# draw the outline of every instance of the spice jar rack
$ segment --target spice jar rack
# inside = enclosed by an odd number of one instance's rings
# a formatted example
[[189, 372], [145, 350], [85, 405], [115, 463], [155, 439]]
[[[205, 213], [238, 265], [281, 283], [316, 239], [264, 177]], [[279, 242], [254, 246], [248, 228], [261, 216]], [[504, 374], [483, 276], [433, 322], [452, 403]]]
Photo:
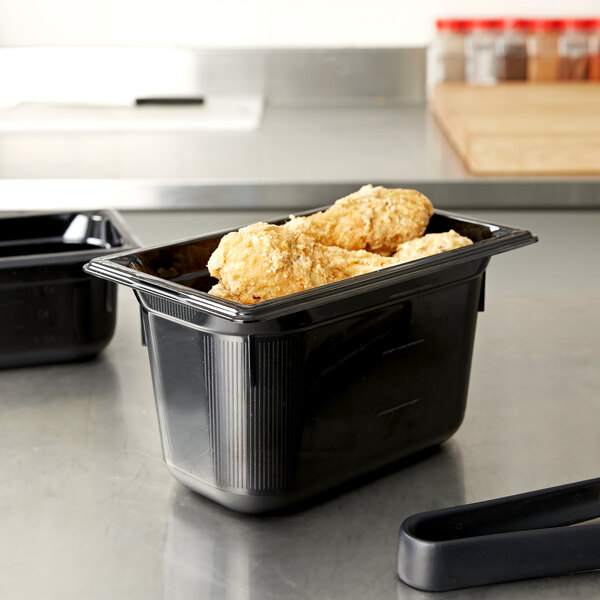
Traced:
[[529, 19], [506, 17], [501, 19], [437, 19], [436, 24], [436, 34], [430, 49], [432, 55], [431, 66], [434, 72], [429, 76], [432, 83], [459, 81], [475, 84], [492, 84], [505, 81], [600, 81], [600, 18]]

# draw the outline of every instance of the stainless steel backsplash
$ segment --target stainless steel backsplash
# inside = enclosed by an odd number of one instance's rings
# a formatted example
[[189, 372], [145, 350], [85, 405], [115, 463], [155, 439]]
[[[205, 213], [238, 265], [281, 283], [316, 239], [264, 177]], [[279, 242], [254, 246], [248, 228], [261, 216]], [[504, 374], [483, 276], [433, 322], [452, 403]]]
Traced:
[[426, 48], [338, 49], [197, 49], [138, 47], [0, 48], [0, 76], [3, 83], [0, 92], [0, 104], [8, 105], [20, 102], [71, 102], [126, 103], [139, 96], [226, 95], [260, 95], [273, 105], [336, 104], [390, 104], [421, 103], [425, 101]]

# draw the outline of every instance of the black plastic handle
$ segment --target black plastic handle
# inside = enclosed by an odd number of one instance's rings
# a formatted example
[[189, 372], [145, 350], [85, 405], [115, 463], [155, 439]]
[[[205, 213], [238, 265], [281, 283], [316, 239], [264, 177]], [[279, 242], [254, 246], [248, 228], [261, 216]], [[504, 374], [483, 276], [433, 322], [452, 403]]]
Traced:
[[600, 569], [600, 524], [592, 524], [580, 527], [567, 526], [600, 517], [600, 478], [589, 480], [477, 503], [413, 515], [403, 522], [400, 529], [398, 556], [398, 576], [409, 586], [428, 591], [442, 591], [502, 582]]

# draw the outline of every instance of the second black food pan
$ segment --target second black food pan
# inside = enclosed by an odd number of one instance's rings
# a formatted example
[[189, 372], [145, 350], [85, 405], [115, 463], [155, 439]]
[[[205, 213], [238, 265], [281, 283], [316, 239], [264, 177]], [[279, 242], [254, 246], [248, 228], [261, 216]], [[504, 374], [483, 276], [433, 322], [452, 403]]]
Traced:
[[116, 316], [116, 286], [112, 283], [100, 280], [83, 272], [83, 265], [93, 258], [138, 245], [117, 213], [107, 210], [16, 215], [0, 217], [0, 364], [0, 368], [17, 367], [84, 359], [94, 356], [108, 344], [114, 332]]
[[133, 288], [140, 303], [153, 380], [164, 458], [172, 474], [185, 485], [226, 506], [244, 512], [261, 512], [284, 507], [370, 472], [449, 438], [460, 427], [465, 409], [477, 314], [483, 307], [485, 269], [491, 256], [537, 241], [530, 232], [436, 211], [426, 232], [455, 231], [472, 239], [473, 245], [249, 306], [217, 298], [205, 293], [214, 283], [205, 265], [225, 232], [93, 259], [85, 268], [89, 273]]

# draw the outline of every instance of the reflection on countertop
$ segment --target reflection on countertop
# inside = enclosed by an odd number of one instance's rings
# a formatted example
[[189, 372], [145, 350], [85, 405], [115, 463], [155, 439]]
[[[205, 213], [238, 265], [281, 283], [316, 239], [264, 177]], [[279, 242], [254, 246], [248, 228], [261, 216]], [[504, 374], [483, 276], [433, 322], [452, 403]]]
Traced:
[[[420, 460], [404, 461], [403, 468], [342, 495], [334, 496], [322, 503], [291, 514], [262, 517], [249, 517], [223, 509], [183, 488], [174, 489], [166, 524], [163, 569], [163, 594], [165, 598], [231, 600], [242, 598], [316, 598], [326, 590], [327, 598], [370, 597], [392, 598], [394, 589], [393, 562], [397, 539], [397, 528], [404, 517], [425, 507], [434, 508], [464, 502], [464, 480], [460, 450], [451, 442], [437, 451], [419, 455]], [[428, 482], [437, 481], [444, 491], [434, 497], [427, 492]]]

